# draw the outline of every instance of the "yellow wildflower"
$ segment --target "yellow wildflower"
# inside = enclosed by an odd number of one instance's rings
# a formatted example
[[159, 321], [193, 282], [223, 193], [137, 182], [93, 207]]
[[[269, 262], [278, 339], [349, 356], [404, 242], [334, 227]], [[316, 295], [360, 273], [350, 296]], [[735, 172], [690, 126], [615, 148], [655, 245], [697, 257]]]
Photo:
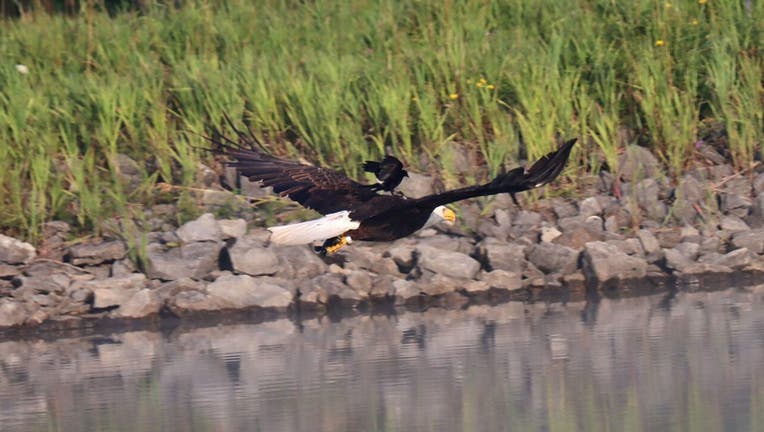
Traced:
[[489, 90], [492, 90], [496, 87], [492, 84], [489, 84], [485, 87]]
[[665, 45], [667, 43], [664, 40], [660, 39], [659, 39], [655, 41], [655, 46], [657, 47], [661, 47]]
[[666, 9], [670, 9], [672, 6], [673, 5], [669, 2], [666, 2], [664, 5]]
[[451, 93], [450, 92], [449, 97], [451, 100], [455, 100], [459, 98], [459, 94], [457, 93]]
[[692, 21], [691, 19], [691, 25], [696, 26], [700, 23], [699, 22], [697, 19], [693, 19]]
[[702, 5], [706, 4], [707, 2], [707, 0], [698, 0], [698, 3]]
[[479, 88], [483, 87], [484, 85], [484, 83], [483, 82], [479, 82], [475, 85]]

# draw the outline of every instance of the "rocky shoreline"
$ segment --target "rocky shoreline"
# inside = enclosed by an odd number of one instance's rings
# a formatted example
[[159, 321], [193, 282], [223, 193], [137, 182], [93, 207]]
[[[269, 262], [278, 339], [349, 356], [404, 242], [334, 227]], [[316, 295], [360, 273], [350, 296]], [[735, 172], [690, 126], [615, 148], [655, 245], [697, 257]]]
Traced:
[[[234, 312], [275, 316], [298, 312], [321, 313], [379, 307], [461, 307], [475, 303], [516, 299], [541, 300], [550, 292], [574, 297], [625, 292], [635, 287], [694, 285], [706, 282], [725, 284], [761, 280], [764, 274], [764, 172], [735, 173], [712, 148], [697, 147], [709, 155], [674, 183], [660, 177], [657, 160], [647, 150], [633, 145], [623, 154], [618, 179], [608, 174], [581, 179], [580, 201], [558, 197], [536, 201], [518, 208], [506, 196], [459, 206], [460, 226], [447, 231], [427, 229], [409, 238], [386, 244], [356, 243], [327, 258], [320, 258], [308, 247], [279, 247], [268, 245], [268, 232], [252, 220], [254, 212], [244, 207], [239, 213], [245, 218], [217, 218], [210, 212], [176, 228], [163, 217], [175, 211], [165, 205], [146, 210], [151, 225], [146, 234], [145, 258], [139, 270], [128, 257], [128, 245], [121, 239], [99, 238], [68, 244], [69, 225], [59, 221], [46, 224], [40, 247], [0, 234], [0, 328], [79, 328], [113, 320], [181, 318], [204, 315], [223, 317]], [[433, 178], [414, 174], [409, 183], [402, 185], [407, 196], [420, 196], [433, 188]], [[206, 191], [199, 199], [212, 212], [235, 197], [229, 191]]]

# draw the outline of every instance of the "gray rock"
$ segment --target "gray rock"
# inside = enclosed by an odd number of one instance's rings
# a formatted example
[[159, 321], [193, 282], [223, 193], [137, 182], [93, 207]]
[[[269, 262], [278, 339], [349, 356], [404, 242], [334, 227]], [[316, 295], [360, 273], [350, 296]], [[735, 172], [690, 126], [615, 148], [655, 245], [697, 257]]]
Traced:
[[80, 288], [73, 290], [71, 290], [69, 295], [70, 299], [77, 303], [85, 303], [90, 299], [93, 294], [91, 289], [85, 288]]
[[722, 265], [707, 263], [694, 263], [682, 269], [682, 274], [687, 275], [697, 275], [720, 274], [731, 273], [733, 270], [730, 268]]
[[[241, 195], [256, 198], [268, 197], [273, 195], [273, 191], [272, 187], [262, 187], [262, 183], [259, 181], [251, 181], [247, 178], [243, 176], [239, 176], [239, 181], [241, 188]], [[236, 170], [227, 170], [227, 174], [233, 172], [233, 177], [237, 176]], [[228, 183], [232, 185], [236, 184], [235, 180]]]
[[609, 233], [617, 234], [623, 229], [627, 227], [626, 220], [621, 217], [622, 216], [616, 215], [610, 215], [605, 218], [604, 225], [605, 231]]
[[621, 251], [629, 255], [645, 256], [645, 252], [639, 240], [634, 238], [630, 238], [626, 239], [614, 239], [606, 240], [606, 243], [610, 244], [616, 247]]
[[106, 262], [110, 262], [124, 258], [126, 254], [127, 250], [124, 242], [120, 240], [106, 241], [96, 243], [80, 243], [69, 248], [69, 252], [72, 264], [77, 266], [88, 265], [97, 265]]
[[248, 275], [228, 275], [222, 276], [207, 286], [207, 291], [211, 297], [217, 298], [227, 308], [237, 309], [255, 307], [285, 309], [293, 301], [293, 295], [288, 289], [274, 283], [270, 279], [254, 278]]
[[657, 181], [653, 178], [647, 178], [638, 182], [635, 189], [637, 202], [639, 205], [652, 220], [661, 220], [665, 217], [667, 212], [665, 204], [659, 200], [660, 187]]
[[174, 280], [185, 277], [202, 278], [214, 270], [218, 269], [218, 262], [221, 250], [223, 246], [222, 242], [196, 242], [184, 244], [178, 248], [168, 248], [154, 242], [147, 247], [147, 274], [151, 279]]
[[198, 163], [196, 170], [196, 180], [197, 184], [203, 187], [208, 188], [215, 184], [218, 180], [218, 176], [216, 172], [209, 167], [202, 163]]
[[347, 306], [354, 307], [362, 300], [368, 297], [368, 292], [358, 292], [352, 289], [343, 283], [341, 275], [333, 274], [326, 274], [317, 277], [301, 285], [302, 296], [299, 298], [303, 302], [327, 305], [334, 299], [340, 301]]
[[625, 152], [619, 156], [619, 172], [622, 179], [629, 182], [637, 181], [641, 179], [653, 178], [660, 174], [661, 170], [659, 161], [648, 149], [637, 145], [628, 145]]
[[753, 206], [752, 213], [754, 216], [758, 217], [760, 221], [764, 220], [764, 192], [760, 192], [756, 197], [752, 205]]
[[20, 266], [0, 263], [0, 279], [9, 278], [20, 275], [22, 273], [22, 269]]
[[399, 273], [397, 265], [391, 257], [385, 257], [384, 247], [375, 246], [373, 247], [353, 245], [346, 250], [341, 251], [347, 256], [346, 268], [353, 270], [366, 269], [378, 274], [387, 274], [396, 275]]
[[752, 211], [755, 216], [758, 216], [759, 220], [764, 219], [764, 192], [760, 192], [756, 197], [753, 203], [753, 209]]
[[[277, 256], [278, 263], [274, 275], [276, 277], [299, 280], [310, 279], [327, 272], [327, 265], [319, 258], [320, 257], [307, 246], [292, 246], [276, 247], [272, 246], [268, 249]], [[244, 267], [251, 271], [258, 271], [252, 264]], [[265, 255], [264, 260], [270, 260], [269, 256]], [[260, 271], [266, 271], [266, 269], [261, 269]]]
[[695, 146], [697, 150], [702, 156], [706, 158], [710, 161], [717, 165], [726, 163], [726, 159], [710, 145], [707, 144], [701, 140], [696, 143]]
[[494, 212], [494, 218], [499, 228], [503, 230], [508, 230], [512, 223], [512, 217], [509, 211], [506, 209], [497, 208]]
[[42, 236], [46, 237], [50, 237], [58, 235], [62, 235], [64, 236], [71, 231], [71, 226], [65, 221], [56, 220], [54, 221], [45, 222], [42, 227]]
[[597, 198], [592, 196], [586, 198], [580, 202], [579, 215], [584, 218], [597, 215], [602, 215], [603, 209], [600, 202]]
[[394, 297], [395, 293], [394, 282], [400, 278], [389, 275], [378, 275], [373, 277], [369, 291], [369, 297], [374, 298]]
[[94, 298], [93, 307], [98, 309], [113, 306], [117, 306], [121, 305], [130, 299], [136, 292], [145, 287], [146, 281], [146, 276], [140, 273], [136, 273], [124, 278], [116, 278], [93, 281], [82, 282], [81, 287], [92, 291]]
[[672, 213], [676, 215], [679, 220], [688, 223], [693, 222], [697, 216], [697, 212], [694, 206], [700, 204], [704, 198], [704, 187], [696, 178], [688, 174], [681, 178], [675, 191], [676, 197], [672, 209]]
[[723, 191], [724, 194], [739, 195], [746, 196], [750, 196], [752, 191], [752, 182], [747, 178], [745, 177], [729, 178], [724, 182]]
[[714, 252], [706, 252], [699, 257], [697, 261], [701, 263], [711, 263], [720, 259], [723, 255], [722, 253]]
[[528, 260], [538, 268], [545, 273], [568, 273], [576, 270], [579, 254], [576, 250], [568, 247], [556, 244], [542, 242], [538, 244], [531, 246], [528, 251]]
[[586, 218], [578, 217], [562, 219], [558, 221], [563, 234], [554, 240], [553, 243], [569, 247], [578, 250], [582, 249], [587, 242], [603, 240], [604, 232], [602, 225], [602, 219], [597, 216], [591, 216]]
[[487, 238], [478, 244], [478, 252], [486, 262], [490, 269], [498, 269], [505, 270], [517, 273], [522, 273], [526, 261], [525, 256], [524, 248], [515, 244], [508, 244], [491, 238]]
[[439, 296], [450, 293], [462, 288], [468, 281], [467, 279], [451, 277], [440, 273], [436, 273], [422, 278], [416, 282], [421, 292], [429, 296]]
[[222, 236], [224, 239], [228, 239], [232, 238], [236, 239], [242, 237], [246, 234], [247, 230], [247, 222], [243, 219], [223, 219], [217, 221], [218, 224], [221, 230]]
[[681, 241], [681, 229], [675, 228], [671, 228], [669, 229], [663, 229], [656, 232], [656, 237], [658, 240], [661, 247], [667, 249], [676, 247]]
[[740, 217], [729, 215], [722, 217], [720, 225], [721, 229], [728, 232], [732, 234], [739, 232], [746, 231], [750, 230], [750, 228]]
[[415, 265], [415, 256], [414, 258], [415, 247], [409, 245], [401, 244], [399, 245], [395, 245], [387, 251], [387, 254], [404, 273], [408, 273]]
[[665, 249], [664, 251], [665, 261], [666, 267], [681, 272], [695, 263], [692, 261], [678, 250], [671, 248], [673, 249]]
[[464, 291], [471, 294], [476, 294], [483, 293], [490, 290], [491, 286], [486, 281], [480, 280], [470, 280], [465, 283], [463, 287]]
[[583, 254], [584, 260], [584, 273], [590, 278], [602, 283], [612, 280], [620, 280], [640, 278], [645, 277], [648, 263], [645, 259], [629, 255], [619, 250], [616, 246], [603, 242], [598, 241], [586, 243]]
[[510, 291], [516, 290], [522, 288], [522, 280], [520, 274], [503, 270], [492, 270], [494, 271], [481, 273], [480, 278], [481, 281], [485, 282], [488, 287]]
[[762, 193], [764, 193], [764, 172], [757, 174], [752, 183], [753, 191], [753, 195], [756, 196]]
[[545, 226], [541, 228], [541, 235], [540, 240], [543, 242], [550, 243], [562, 235], [562, 232], [557, 229], [556, 227], [552, 226]]
[[129, 300], [138, 290], [137, 288], [124, 289], [104, 288], [96, 288], [92, 290], [94, 302], [92, 307], [99, 309], [114, 306], [120, 306]]
[[136, 292], [126, 301], [122, 303], [118, 309], [113, 312], [115, 316], [126, 318], [141, 318], [158, 313], [162, 307], [162, 303], [157, 293], [149, 289], [141, 289]]
[[[455, 237], [439, 234], [426, 238], [422, 238], [417, 242], [417, 246], [428, 246], [443, 250], [459, 252], [469, 254], [474, 251], [474, 243], [465, 237]], [[381, 244], [381, 249], [384, 254], [384, 244]]]
[[165, 301], [184, 291], [198, 291], [202, 292], [205, 291], [206, 283], [201, 281], [192, 279], [188, 277], [182, 278], [164, 283], [158, 286], [155, 291], [161, 301]]
[[551, 200], [553, 210], [555, 214], [558, 219], [576, 216], [579, 213], [574, 203], [567, 200], [560, 198], [556, 197]]
[[752, 201], [750, 197], [735, 193], [723, 193], [721, 196], [721, 209], [724, 213], [742, 218], [747, 217], [752, 206]]
[[45, 275], [38, 275], [27, 277], [22, 277], [17, 279], [21, 281], [21, 286], [25, 289], [29, 289], [37, 293], [46, 293], [57, 292], [59, 293], [67, 291], [70, 285], [71, 280], [67, 274], [63, 273], [52, 273]]
[[432, 177], [420, 174], [408, 170], [409, 176], [403, 179], [398, 189], [401, 192], [407, 197], [416, 198], [428, 195], [434, 193], [434, 180]]
[[680, 234], [681, 233], [681, 242], [687, 242], [700, 243], [702, 240], [700, 233], [694, 226], [686, 225], [681, 228]]
[[228, 251], [235, 271], [248, 274], [252, 276], [275, 274], [278, 270], [279, 260], [277, 255], [274, 249], [262, 246], [260, 241], [249, 236], [241, 237]]
[[136, 269], [132, 262], [128, 259], [114, 261], [111, 266], [111, 277], [123, 277], [127, 276], [132, 273], [136, 272]]
[[223, 233], [218, 223], [211, 213], [205, 213], [195, 220], [186, 223], [179, 228], [176, 232], [181, 241], [187, 243], [192, 242], [209, 241], [216, 242], [222, 240], [223, 236]]
[[512, 222], [513, 226], [530, 227], [534, 227], [538, 226], [541, 222], [542, 218], [540, 214], [538, 213], [526, 210], [519, 210], [515, 215]]
[[86, 267], [88, 272], [92, 275], [95, 280], [102, 280], [107, 279], [111, 277], [111, 269], [109, 265], [100, 265], [98, 266], [90, 266]]
[[722, 164], [718, 165], [709, 166], [707, 170], [709, 174], [711, 179], [715, 182], [727, 181], [727, 180], [734, 172], [734, 168], [729, 164]]
[[681, 253], [690, 260], [694, 260], [698, 257], [700, 250], [700, 245], [696, 243], [686, 242], [681, 242], [674, 248]]
[[19, 326], [23, 324], [27, 316], [27, 312], [23, 306], [23, 305], [16, 301], [9, 299], [0, 299], [0, 327], [6, 327]]
[[10, 264], [26, 264], [33, 260], [36, 256], [35, 248], [30, 244], [11, 237], [0, 234], [0, 262]]
[[116, 158], [118, 171], [116, 172], [122, 183], [133, 189], [139, 186], [142, 182], [140, 165], [133, 159], [122, 153], [118, 153]]
[[745, 248], [741, 248], [730, 252], [719, 257], [711, 261], [710, 263], [716, 265], [733, 268], [733, 269], [742, 268], [752, 263], [752, 258], [749, 250]]
[[366, 293], [370, 292], [372, 287], [372, 279], [368, 272], [355, 270], [348, 273], [345, 277], [345, 282], [347, 286], [356, 291]]
[[646, 229], [641, 229], [636, 233], [646, 254], [654, 254], [660, 251], [661, 249], [660, 243], [653, 233]]
[[764, 228], [754, 230], [739, 232], [733, 235], [731, 244], [736, 248], [745, 248], [754, 253], [759, 254], [764, 254]]
[[713, 236], [708, 236], [702, 239], [700, 246], [701, 251], [706, 252], [717, 252], [721, 251], [723, 245], [721, 239], [713, 233]]
[[470, 279], [474, 278], [477, 273], [480, 269], [480, 263], [473, 258], [465, 254], [458, 252], [447, 251], [425, 246], [419, 246], [418, 250], [420, 254], [420, 264], [423, 268], [444, 276], [457, 278]]
[[392, 282], [393, 290], [394, 288], [395, 303], [399, 305], [415, 301], [420, 298], [421, 292], [415, 283], [402, 279], [396, 279]]
[[236, 209], [241, 207], [241, 201], [237, 195], [230, 191], [224, 190], [219, 190], [205, 189], [199, 194], [199, 198], [203, 206], [212, 207], [226, 207]]
[[192, 290], [188, 291], [183, 291], [179, 292], [169, 300], [167, 304], [170, 311], [179, 316], [186, 315], [195, 312], [219, 310], [229, 308], [228, 303], [222, 299], [210, 295], [204, 291], [197, 291]]

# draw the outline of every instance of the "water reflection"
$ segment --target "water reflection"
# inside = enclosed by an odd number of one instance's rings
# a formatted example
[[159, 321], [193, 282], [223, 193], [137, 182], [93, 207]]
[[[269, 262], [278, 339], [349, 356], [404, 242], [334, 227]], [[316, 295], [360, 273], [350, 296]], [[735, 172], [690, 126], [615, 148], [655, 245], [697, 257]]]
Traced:
[[4, 430], [263, 430], [267, 431], [486, 430], [764, 430], [764, 288], [751, 290], [730, 290], [706, 293], [680, 293], [670, 299], [663, 295], [591, 303], [547, 304], [508, 303], [497, 306], [476, 306], [463, 311], [432, 310], [391, 316], [358, 316], [334, 322], [314, 318], [297, 324], [289, 320], [177, 330], [165, 333], [140, 331], [54, 340], [0, 341], [0, 424]]

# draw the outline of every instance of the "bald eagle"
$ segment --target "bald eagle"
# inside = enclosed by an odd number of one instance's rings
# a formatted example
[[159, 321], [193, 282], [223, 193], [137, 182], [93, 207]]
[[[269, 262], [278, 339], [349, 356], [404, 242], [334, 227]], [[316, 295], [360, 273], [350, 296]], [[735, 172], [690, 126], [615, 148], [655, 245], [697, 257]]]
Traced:
[[518, 167], [497, 176], [487, 183], [465, 187], [419, 198], [409, 198], [399, 195], [380, 194], [375, 190], [331, 169], [312, 166], [278, 158], [266, 153], [255, 138], [235, 129], [238, 136], [236, 140], [224, 136], [216, 130], [207, 138], [214, 146], [211, 151], [235, 159], [227, 164], [236, 168], [241, 175], [270, 187], [282, 197], [286, 196], [305, 207], [316, 211], [324, 216], [314, 220], [269, 228], [272, 243], [287, 245], [310, 244], [320, 240], [325, 242], [315, 250], [322, 254], [335, 252], [353, 240], [374, 241], [378, 242], [391, 241], [410, 235], [423, 228], [441, 222], [453, 225], [456, 218], [455, 212], [445, 205], [469, 198], [506, 193], [512, 194], [541, 186], [555, 179], [564, 168], [576, 139], [567, 141], [555, 151], [545, 155], [528, 168]]

